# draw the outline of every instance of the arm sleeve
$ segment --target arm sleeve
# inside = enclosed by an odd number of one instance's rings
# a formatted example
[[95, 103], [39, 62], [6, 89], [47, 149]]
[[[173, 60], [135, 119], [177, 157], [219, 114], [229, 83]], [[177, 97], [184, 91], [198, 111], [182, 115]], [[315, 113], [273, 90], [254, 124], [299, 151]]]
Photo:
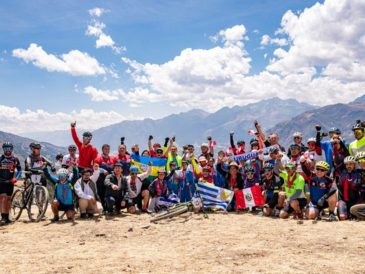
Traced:
[[235, 148], [234, 140], [233, 135], [230, 135], [230, 146], [233, 148]]
[[44, 174], [48, 180], [49, 179], [53, 184], [56, 184], [58, 182], [58, 178], [50, 173], [48, 168], [46, 168], [48, 167], [44, 168]]
[[316, 138], [315, 150], [318, 155], [322, 155], [322, 150], [321, 143], [320, 138], [321, 140], [321, 135], [319, 131], [317, 131]]
[[301, 166], [303, 171], [305, 175], [309, 177], [311, 174], [311, 173], [306, 164], [306, 162], [301, 162]]
[[92, 197], [90, 195], [86, 195], [82, 190], [81, 185], [79, 181], [78, 180], [74, 186], [75, 191], [78, 197], [82, 199], [90, 200]]
[[79, 139], [77, 135], [76, 130], [74, 127], [71, 127], [71, 134], [73, 139], [75, 143], [78, 147], [79, 148], [81, 147], [82, 143]]
[[143, 173], [138, 176], [140, 179], [142, 181], [149, 177], [150, 176], [152, 171], [152, 167], [150, 166], [149, 165], [146, 171], [146, 172]]

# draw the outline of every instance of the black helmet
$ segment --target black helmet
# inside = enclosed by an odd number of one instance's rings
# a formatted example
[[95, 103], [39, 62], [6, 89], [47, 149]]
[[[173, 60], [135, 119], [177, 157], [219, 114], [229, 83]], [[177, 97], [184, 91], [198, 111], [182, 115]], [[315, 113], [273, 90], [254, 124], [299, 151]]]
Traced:
[[68, 150], [77, 150], [76, 146], [74, 145], [69, 145], [68, 148]]
[[254, 168], [250, 166], [248, 166], [247, 168], [246, 166], [245, 173], [255, 173], [255, 168]]
[[333, 133], [339, 135], [341, 135], [341, 130], [337, 128], [333, 127], [329, 130], [329, 133]]
[[354, 131], [358, 129], [364, 130], [364, 128], [361, 122], [361, 120], [357, 120], [356, 123], [352, 128], [353, 132]]
[[88, 131], [87, 131], [83, 133], [83, 137], [92, 138], [92, 133]]
[[37, 149], [41, 149], [41, 144], [37, 142], [34, 142], [30, 143], [29, 147], [32, 148]]
[[9, 147], [12, 148], [13, 148], [13, 144], [9, 142], [5, 142], [2, 144], [2, 148], [8, 147], [9, 149]]

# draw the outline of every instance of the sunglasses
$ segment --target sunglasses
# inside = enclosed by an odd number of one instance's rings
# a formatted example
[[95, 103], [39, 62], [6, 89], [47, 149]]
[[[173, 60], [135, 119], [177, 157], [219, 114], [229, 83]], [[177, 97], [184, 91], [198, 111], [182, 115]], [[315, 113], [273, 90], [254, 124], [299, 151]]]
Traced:
[[84, 140], [91, 140], [93, 138], [91, 137], [83, 137]]
[[266, 169], [265, 168], [264, 173], [271, 173], [272, 170], [270, 169]]
[[302, 137], [296, 136], [295, 135], [294, 139], [302, 139]]
[[137, 173], [132, 172], [134, 173], [132, 173], [131, 171], [130, 175], [136, 175]]
[[288, 166], [284, 168], [287, 170], [293, 170], [297, 167], [293, 166]]
[[14, 149], [11, 147], [4, 147], [3, 150], [7, 152], [11, 151]]
[[325, 172], [328, 171], [321, 168], [316, 168], [316, 171], [323, 172]]

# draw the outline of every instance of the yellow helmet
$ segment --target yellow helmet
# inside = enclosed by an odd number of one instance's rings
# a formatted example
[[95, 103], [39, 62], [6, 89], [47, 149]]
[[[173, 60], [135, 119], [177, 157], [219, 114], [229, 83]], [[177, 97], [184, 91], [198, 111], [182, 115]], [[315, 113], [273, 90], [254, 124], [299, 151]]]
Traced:
[[323, 170], [328, 170], [330, 169], [330, 165], [326, 162], [324, 161], [320, 161], [316, 163], [316, 168], [319, 167], [325, 169]]

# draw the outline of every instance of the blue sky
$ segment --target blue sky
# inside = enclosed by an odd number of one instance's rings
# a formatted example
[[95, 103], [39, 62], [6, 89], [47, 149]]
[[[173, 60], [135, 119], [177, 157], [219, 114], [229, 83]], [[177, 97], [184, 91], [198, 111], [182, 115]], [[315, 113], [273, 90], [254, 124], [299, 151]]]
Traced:
[[[171, 113], [197, 108], [213, 111], [227, 105], [250, 103], [269, 97], [295, 98], [315, 104], [331, 103], [341, 99], [339, 94], [331, 101], [318, 101], [286, 91], [291, 82], [298, 83], [309, 77], [308, 86], [317, 85], [317, 77], [321, 80], [320, 88], [329, 79], [330, 92], [354, 82], [351, 75], [346, 80], [336, 77], [341, 68], [331, 60], [309, 54], [298, 56], [295, 46], [304, 52], [300, 42], [310, 39], [298, 31], [302, 25], [314, 28], [311, 24], [311, 16], [317, 20], [322, 20], [320, 14], [327, 9], [335, 9], [340, 15], [348, 9], [358, 8], [348, 1], [341, 7], [335, 7], [332, 1], [280, 0], [253, 1], [249, 0], [167, 1], [18, 1], [4, 0], [0, 8], [0, 77], [1, 114], [15, 108], [17, 113], [27, 119], [26, 110], [38, 120], [48, 116], [32, 113], [40, 110], [51, 117], [57, 113], [69, 114], [73, 111], [72, 118], [78, 119], [80, 110], [93, 110], [96, 117], [99, 112], [114, 113], [110, 116], [104, 115], [111, 121], [95, 121], [95, 127], [125, 119], [166, 116]], [[81, 73], [55, 69], [60, 66], [54, 59], [75, 50], [97, 61], [99, 72]], [[100, 31], [114, 41], [112, 45], [96, 47], [96, 41], [100, 36], [87, 35], [88, 26], [95, 26], [104, 24]], [[37, 56], [29, 49], [32, 43], [54, 58], [41, 66], [34, 64], [46, 56]], [[363, 85], [362, 79], [355, 79], [356, 86], [347, 86], [349, 90], [349, 101]], [[204, 53], [210, 58], [223, 59], [204, 68]], [[254, 93], [257, 83], [267, 82], [273, 86], [260, 87], [260, 96]], [[221, 91], [233, 100], [222, 99], [214, 94]], [[363, 56], [356, 56], [347, 66], [358, 63]], [[190, 58], [194, 58], [194, 64], [181, 68]], [[226, 67], [230, 68], [223, 78], [217, 77]], [[9, 123], [17, 121], [4, 115], [0, 117]], [[89, 11], [97, 8], [102, 12], [98, 15], [92, 15]], [[184, 57], [182, 51], [190, 48], [193, 52]], [[269, 42], [263, 43], [263, 35], [270, 35]], [[300, 80], [292, 80], [286, 77], [289, 73]], [[67, 115], [58, 117], [60, 123], [67, 119]], [[118, 53], [115, 49], [123, 47], [127, 50]], [[248, 92], [244, 88], [238, 89], [240, 85], [250, 87]], [[218, 65], [217, 70], [209, 71], [210, 67]], [[30, 130], [21, 125], [19, 131]], [[212, 97], [208, 104], [203, 100], [208, 97]], [[280, 44], [273, 39], [284, 39]], [[316, 51], [314, 45], [308, 52]], [[181, 63], [174, 59], [181, 56]], [[87, 86], [93, 91], [85, 92]], [[266, 71], [271, 75], [261, 75]], [[214, 48], [221, 50], [216, 54]], [[153, 65], [152, 70], [146, 63]], [[328, 37], [329, 44], [333, 37]], [[13, 50], [20, 50], [17, 55]], [[72, 54], [71, 59], [78, 59]], [[133, 67], [132, 61], [138, 64]], [[201, 92], [202, 97], [195, 95]], [[285, 83], [277, 84], [278, 80]], [[166, 79], [166, 84], [161, 80]]]

